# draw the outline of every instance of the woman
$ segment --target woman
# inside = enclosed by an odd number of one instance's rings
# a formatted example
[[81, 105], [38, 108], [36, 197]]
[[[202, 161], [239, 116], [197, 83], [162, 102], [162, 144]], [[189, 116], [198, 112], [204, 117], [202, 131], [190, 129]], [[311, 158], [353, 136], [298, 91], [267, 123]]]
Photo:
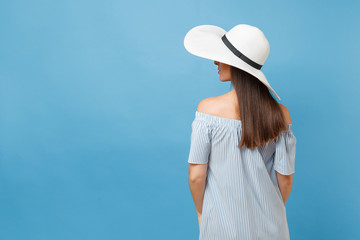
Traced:
[[221, 240], [232, 239], [247, 240], [257, 239], [276, 240], [290, 239], [285, 204], [289, 196], [292, 186], [292, 175], [295, 171], [295, 161], [296, 139], [293, 133], [291, 119], [288, 109], [273, 98], [270, 91], [280, 100], [260, 70], [269, 53], [269, 44], [263, 33], [257, 28], [249, 25], [239, 24], [227, 32], [217, 26], [203, 25], [191, 29], [187, 34], [184, 41], [185, 48], [194, 55], [213, 60], [218, 67], [221, 82], [231, 81], [233, 89], [224, 95], [203, 99], [198, 105], [192, 125], [191, 142], [189, 157], [189, 184], [198, 217], [200, 233], [199, 239], [206, 240], [216, 239]]

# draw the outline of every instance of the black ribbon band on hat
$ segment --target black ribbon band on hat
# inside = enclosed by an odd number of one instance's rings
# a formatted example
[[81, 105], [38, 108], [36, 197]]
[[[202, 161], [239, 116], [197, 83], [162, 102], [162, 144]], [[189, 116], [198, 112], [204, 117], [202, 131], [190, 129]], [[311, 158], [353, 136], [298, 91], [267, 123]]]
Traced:
[[259, 64], [253, 61], [247, 57], [238, 50], [230, 43], [225, 35], [225, 33], [221, 38], [224, 43], [234, 54], [245, 62], [252, 66], [253, 67], [259, 70], [261, 69], [262, 65]]

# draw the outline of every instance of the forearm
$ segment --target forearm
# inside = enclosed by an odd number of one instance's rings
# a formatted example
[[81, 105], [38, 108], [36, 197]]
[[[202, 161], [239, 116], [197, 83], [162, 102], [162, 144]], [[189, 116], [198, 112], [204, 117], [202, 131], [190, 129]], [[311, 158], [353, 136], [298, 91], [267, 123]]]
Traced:
[[195, 205], [196, 211], [196, 213], [201, 215], [202, 213], [203, 200], [205, 189], [205, 179], [199, 179], [195, 180], [189, 180], [189, 185], [193, 200]]
[[279, 182], [279, 187], [283, 200], [283, 201], [285, 205], [290, 194], [292, 187], [292, 183], [288, 182]]

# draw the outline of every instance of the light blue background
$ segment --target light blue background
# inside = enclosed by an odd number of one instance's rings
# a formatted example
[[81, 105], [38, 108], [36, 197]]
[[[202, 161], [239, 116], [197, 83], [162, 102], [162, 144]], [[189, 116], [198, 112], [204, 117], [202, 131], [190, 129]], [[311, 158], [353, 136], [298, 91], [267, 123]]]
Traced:
[[286, 205], [291, 240], [326, 239], [360, 239], [359, 225], [360, 215], [359, 171], [360, 115], [359, 103], [360, 5], [354, 1], [109, 1], [81, 1], [77, 0], [57, 1], [21, 1], [14, 0], [0, 2], [0, 240], [24, 239], [29, 240], [88, 239], [198, 239], [198, 223], [187, 180], [187, 160], [190, 143], [191, 124], [198, 102], [204, 98], [223, 94], [231, 90], [230, 83], [219, 82], [216, 65], [212, 61], [189, 54], [183, 46], [184, 36], [192, 27], [203, 24], [217, 25], [227, 30], [240, 23], [257, 26], [266, 34], [271, 46], [270, 55], [262, 69], [284, 105], [289, 108], [297, 141], [296, 170], [293, 189]]

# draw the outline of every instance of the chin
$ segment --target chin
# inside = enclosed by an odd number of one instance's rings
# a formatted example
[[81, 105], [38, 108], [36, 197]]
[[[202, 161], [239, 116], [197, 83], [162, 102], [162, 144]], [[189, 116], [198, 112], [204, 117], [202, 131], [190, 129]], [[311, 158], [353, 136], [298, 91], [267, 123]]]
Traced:
[[225, 82], [230, 80], [228, 79], [224, 79], [220, 77], [220, 79], [219, 77], [220, 81]]

